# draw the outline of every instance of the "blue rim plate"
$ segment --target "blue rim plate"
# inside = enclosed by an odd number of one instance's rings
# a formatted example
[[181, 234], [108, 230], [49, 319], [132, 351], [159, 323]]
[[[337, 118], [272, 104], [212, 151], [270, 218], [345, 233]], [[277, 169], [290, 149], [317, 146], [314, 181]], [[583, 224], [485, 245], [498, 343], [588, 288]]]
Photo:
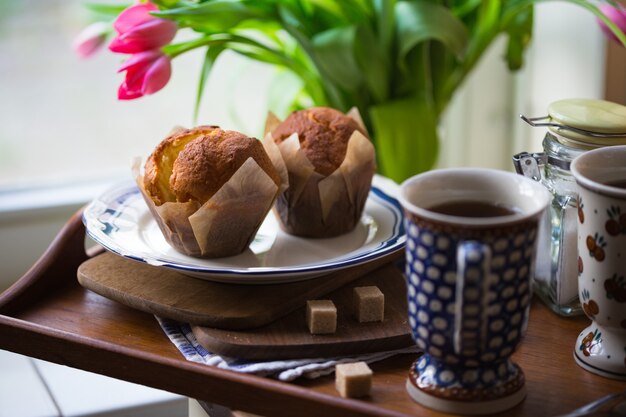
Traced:
[[404, 230], [402, 209], [396, 198], [398, 186], [390, 180], [380, 176], [375, 176], [361, 221], [352, 232], [331, 239], [309, 239], [292, 236], [281, 230], [273, 213], [269, 213], [250, 246], [244, 253], [230, 257], [214, 259], [202, 259], [183, 255], [172, 248], [165, 240], [134, 182], [130, 181], [116, 185], [92, 201], [83, 211], [83, 221], [90, 237], [109, 251], [129, 259], [175, 270], [181, 273], [208, 280], [227, 283], [248, 284], [283, 283], [307, 279], [374, 260], [399, 249], [404, 246], [406, 239]]

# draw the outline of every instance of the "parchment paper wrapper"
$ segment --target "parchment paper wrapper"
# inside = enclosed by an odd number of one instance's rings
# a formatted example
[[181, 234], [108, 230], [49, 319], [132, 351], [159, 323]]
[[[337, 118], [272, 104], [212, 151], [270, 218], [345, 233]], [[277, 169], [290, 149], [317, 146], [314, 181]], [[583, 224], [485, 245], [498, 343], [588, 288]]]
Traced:
[[[277, 198], [274, 209], [280, 220], [281, 227], [288, 233], [299, 236], [318, 238], [333, 237], [352, 231], [360, 220], [371, 186], [371, 182], [376, 169], [374, 145], [360, 131], [354, 131], [349, 140], [344, 161], [331, 175], [325, 176], [314, 171], [314, 167], [301, 150], [297, 132], [279, 144], [275, 143], [269, 131], [263, 140], [266, 150], [273, 145], [278, 148], [288, 174], [288, 186]], [[357, 109], [353, 109], [347, 114], [364, 127]], [[266, 126], [276, 126], [276, 121], [267, 119]]]
[[248, 158], [224, 185], [203, 205], [197, 202], [188, 202], [184, 203], [170, 202], [157, 206], [146, 192], [143, 185], [143, 178], [140, 172], [140, 161], [136, 159], [133, 165], [133, 172], [138, 186], [147, 204], [166, 240], [171, 246], [181, 253], [195, 257], [212, 258], [231, 256], [241, 253], [248, 247], [273, 204], [280, 189], [253, 158]]

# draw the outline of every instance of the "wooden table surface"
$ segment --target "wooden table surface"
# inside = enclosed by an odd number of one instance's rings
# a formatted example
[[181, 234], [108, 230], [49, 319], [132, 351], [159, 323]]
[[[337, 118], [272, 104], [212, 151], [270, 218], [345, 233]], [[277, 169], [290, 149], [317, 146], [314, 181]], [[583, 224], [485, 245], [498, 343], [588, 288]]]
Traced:
[[[82, 288], [76, 281], [76, 269], [87, 257], [84, 250], [84, 229], [78, 212], [59, 234], [49, 249], [25, 276], [0, 296], [0, 348], [37, 358], [173, 392], [197, 399], [256, 414], [272, 416], [332, 417], [369, 416], [442, 416], [411, 401], [404, 388], [408, 370], [416, 355], [401, 355], [373, 364], [374, 377], [371, 395], [363, 399], [346, 399], [339, 397], [334, 387], [334, 376], [310, 380], [300, 380], [290, 383], [218, 369], [210, 366], [186, 361], [166, 337], [153, 316], [127, 307]], [[570, 319], [558, 317], [537, 301], [533, 302], [527, 335], [513, 358], [524, 369], [528, 396], [520, 405], [500, 415], [513, 416], [553, 416], [567, 412], [603, 396], [626, 389], [626, 382], [603, 378], [585, 371], [576, 365], [572, 356], [575, 339], [588, 321], [582, 317]]]

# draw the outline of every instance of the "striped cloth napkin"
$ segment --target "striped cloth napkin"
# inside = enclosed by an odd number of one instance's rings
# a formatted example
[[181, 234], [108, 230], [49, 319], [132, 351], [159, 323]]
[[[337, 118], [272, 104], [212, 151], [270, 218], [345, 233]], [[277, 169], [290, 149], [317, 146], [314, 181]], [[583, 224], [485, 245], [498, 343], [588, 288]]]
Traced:
[[193, 334], [189, 324], [155, 316], [161, 327], [170, 340], [187, 360], [195, 362], [202, 363], [224, 369], [274, 378], [283, 381], [291, 381], [297, 378], [302, 377], [313, 379], [325, 375], [333, 373], [336, 364], [363, 361], [369, 363], [379, 361], [398, 354], [411, 353], [419, 353], [417, 346], [389, 351], [372, 353], [347, 357], [277, 360], [261, 362], [248, 361], [225, 357], [209, 352], [200, 345]]

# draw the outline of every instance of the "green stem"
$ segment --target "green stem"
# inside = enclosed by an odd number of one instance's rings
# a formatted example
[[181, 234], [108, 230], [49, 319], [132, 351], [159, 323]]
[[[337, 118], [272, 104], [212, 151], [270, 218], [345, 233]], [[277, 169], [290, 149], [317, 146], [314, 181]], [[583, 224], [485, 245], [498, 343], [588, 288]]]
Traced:
[[412, 175], [432, 169], [438, 154], [437, 119], [430, 104], [422, 97], [414, 97], [409, 99], [389, 101], [369, 108], [376, 142], [377, 157], [379, 162], [379, 171], [384, 175], [391, 178], [397, 182], [401, 182]]
[[223, 34], [213, 34], [179, 44], [168, 45], [163, 49], [172, 59], [182, 54], [200, 47], [216, 45], [238, 44], [247, 45], [258, 48], [270, 53], [276, 58], [280, 65], [294, 72], [298, 77], [302, 79], [313, 101], [320, 104], [327, 102], [323, 87], [320, 83], [320, 78], [317, 74], [313, 74], [304, 64], [285, 55], [259, 42], [249, 38], [238, 35], [225, 33]]
[[231, 39], [231, 35], [227, 34], [216, 34], [198, 38], [191, 41], [175, 44], [168, 45], [162, 50], [173, 59], [182, 54], [200, 47], [222, 44], [226, 43]]

